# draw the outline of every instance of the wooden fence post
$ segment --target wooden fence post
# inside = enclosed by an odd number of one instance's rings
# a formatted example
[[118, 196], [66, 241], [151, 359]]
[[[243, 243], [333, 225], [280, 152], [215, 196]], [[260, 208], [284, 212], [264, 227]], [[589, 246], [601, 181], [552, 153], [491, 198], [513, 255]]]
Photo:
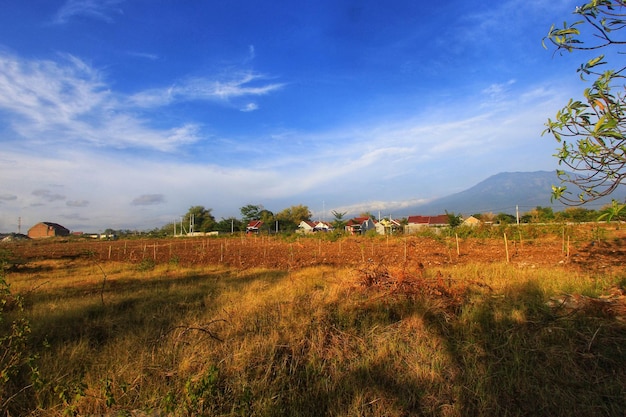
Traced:
[[509, 263], [509, 256], [508, 243], [506, 233], [504, 233], [504, 242], [505, 246], [506, 258], [507, 263]]

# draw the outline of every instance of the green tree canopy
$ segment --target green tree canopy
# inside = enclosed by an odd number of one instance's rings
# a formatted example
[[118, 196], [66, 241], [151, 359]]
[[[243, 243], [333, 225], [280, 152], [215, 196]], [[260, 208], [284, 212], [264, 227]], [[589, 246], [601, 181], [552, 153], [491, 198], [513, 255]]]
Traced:
[[[551, 133], [559, 144], [557, 156], [560, 166], [566, 168], [556, 171], [562, 185], [553, 186], [553, 197], [569, 204], [581, 204], [608, 195], [616, 189], [626, 179], [626, 142], [624, 135], [626, 128], [626, 106], [624, 90], [624, 46], [626, 42], [623, 30], [626, 24], [626, 2], [622, 0], [592, 0], [574, 9], [577, 20], [572, 23], [565, 22], [562, 27], [552, 26], [545, 39], [558, 51], [604, 51], [581, 64], [578, 70], [582, 80], [594, 79], [589, 87], [584, 90], [582, 100], [571, 99], [556, 115], [555, 120], [549, 119], [544, 133]], [[567, 189], [568, 184], [576, 186], [580, 190], [576, 195]]]
[[555, 217], [553, 209], [550, 207], [546, 207], [538, 206], [532, 210], [527, 213], [530, 217], [530, 220], [535, 223], [543, 223], [552, 221]]
[[462, 221], [461, 215], [454, 214], [454, 212], [447, 212], [446, 210], [446, 214], [448, 218], [448, 223], [451, 228], [455, 228], [461, 225]]
[[200, 205], [198, 206], [194, 206], [190, 208], [183, 218], [183, 226], [189, 233], [193, 225], [193, 232], [205, 232], [212, 231], [215, 224], [215, 219], [211, 212], [213, 210]]
[[251, 220], [261, 220], [261, 212], [263, 209], [263, 205], [258, 205], [248, 204], [248, 205], [241, 207], [240, 210], [242, 217], [242, 221], [247, 224]]
[[495, 221], [500, 224], [511, 224], [516, 223], [517, 220], [516, 217], [510, 214], [506, 213], [499, 213], [494, 217], [494, 221]]
[[223, 218], [214, 225], [214, 230], [224, 233], [238, 232], [246, 229], [244, 225], [243, 225], [242, 221], [233, 217]]
[[596, 221], [597, 214], [595, 210], [591, 210], [580, 207], [569, 207], [564, 210], [556, 213], [555, 214], [555, 218], [560, 221], [583, 222], [592, 221]]
[[340, 231], [343, 230], [347, 222], [344, 218], [347, 213], [348, 212], [341, 212], [336, 210], [332, 210], [332, 213], [334, 217], [332, 224], [333, 228]]
[[281, 230], [295, 230], [301, 221], [310, 221], [312, 214], [308, 207], [303, 205], [296, 205], [285, 209], [280, 212], [276, 214], [275, 219], [279, 221]]

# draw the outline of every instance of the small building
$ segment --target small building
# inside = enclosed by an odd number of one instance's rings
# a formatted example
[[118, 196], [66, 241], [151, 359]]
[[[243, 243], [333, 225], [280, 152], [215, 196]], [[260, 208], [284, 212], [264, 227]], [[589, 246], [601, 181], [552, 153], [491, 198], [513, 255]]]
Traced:
[[478, 225], [482, 224], [482, 221], [477, 218], [473, 216], [469, 216], [469, 217], [463, 220], [462, 225], [472, 227], [478, 226]]
[[50, 222], [41, 222], [31, 227], [28, 231], [28, 236], [35, 239], [39, 238], [43, 238], [61, 236], [70, 236], [70, 230], [56, 223]]
[[402, 230], [402, 224], [398, 220], [392, 219], [385, 219], [385, 218], [378, 221], [375, 225], [376, 230], [379, 235], [385, 235], [396, 234]]
[[332, 231], [333, 227], [330, 223], [323, 221], [318, 221], [316, 222], [314, 221], [302, 220], [298, 226], [297, 233], [308, 233], [325, 232]]
[[302, 220], [298, 226], [298, 228], [297, 232], [300, 233], [312, 233], [314, 232], [316, 227], [316, 223], [312, 221]]
[[260, 230], [264, 223], [262, 221], [258, 220], [250, 220], [247, 226], [246, 227], [246, 233], [249, 234], [258, 234]]
[[365, 234], [369, 230], [375, 229], [375, 224], [374, 220], [369, 217], [357, 217], [352, 219], [351, 219], [346, 223], [345, 227], [345, 231], [350, 234], [354, 235], [359, 234]]
[[405, 228], [406, 234], [414, 233], [418, 232], [421, 228], [430, 227], [445, 227], [449, 226], [449, 219], [448, 215], [444, 214], [443, 215], [429, 216], [423, 216], [419, 215], [413, 216], [409, 216], [407, 224]]
[[328, 222], [324, 221], [318, 221], [315, 226], [314, 231], [318, 231], [325, 232], [332, 231], [334, 228], [332, 224]]

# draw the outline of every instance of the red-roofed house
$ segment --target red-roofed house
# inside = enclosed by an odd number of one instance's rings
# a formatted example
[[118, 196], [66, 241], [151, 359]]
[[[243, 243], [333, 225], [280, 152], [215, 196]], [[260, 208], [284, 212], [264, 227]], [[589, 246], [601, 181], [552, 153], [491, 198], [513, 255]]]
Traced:
[[298, 226], [298, 232], [303, 233], [312, 233], [314, 232], [316, 227], [316, 223], [312, 221], [310, 221], [302, 220]]
[[449, 220], [448, 215], [444, 214], [443, 215], [429, 216], [421, 216], [417, 215], [408, 217], [408, 222], [405, 229], [408, 234], [416, 232], [420, 229], [424, 227], [445, 227], [449, 226]]
[[258, 234], [263, 224], [263, 222], [259, 220], [251, 220], [246, 227], [246, 233], [249, 234]]
[[302, 220], [298, 226], [298, 232], [303, 233], [325, 232], [333, 230], [333, 228], [331, 224], [327, 222], [321, 221], [313, 222], [315, 221], [310, 221]]

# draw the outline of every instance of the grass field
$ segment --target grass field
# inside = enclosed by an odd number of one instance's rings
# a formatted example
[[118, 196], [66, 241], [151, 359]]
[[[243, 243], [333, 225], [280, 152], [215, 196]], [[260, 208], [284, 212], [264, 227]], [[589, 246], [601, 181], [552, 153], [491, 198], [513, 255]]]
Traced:
[[[620, 266], [598, 270], [568, 263], [545, 264], [507, 261], [501, 259], [430, 264], [377, 262], [368, 257], [356, 265], [316, 265], [282, 269], [211, 264], [181, 266], [178, 262], [108, 261], [78, 253], [83, 256], [39, 257], [4, 272], [10, 288], [4, 292], [0, 326], [5, 335], [22, 325], [23, 337], [3, 338], [0, 347], [4, 352], [0, 365], [8, 370], [9, 358], [17, 359], [16, 366], [3, 374], [0, 407], [6, 415], [99, 415], [334, 416], [626, 416], [626, 328], [623, 292], [626, 276]], [[280, 253], [289, 254], [290, 241]], [[360, 243], [361, 251], [370, 249], [367, 243]]]

